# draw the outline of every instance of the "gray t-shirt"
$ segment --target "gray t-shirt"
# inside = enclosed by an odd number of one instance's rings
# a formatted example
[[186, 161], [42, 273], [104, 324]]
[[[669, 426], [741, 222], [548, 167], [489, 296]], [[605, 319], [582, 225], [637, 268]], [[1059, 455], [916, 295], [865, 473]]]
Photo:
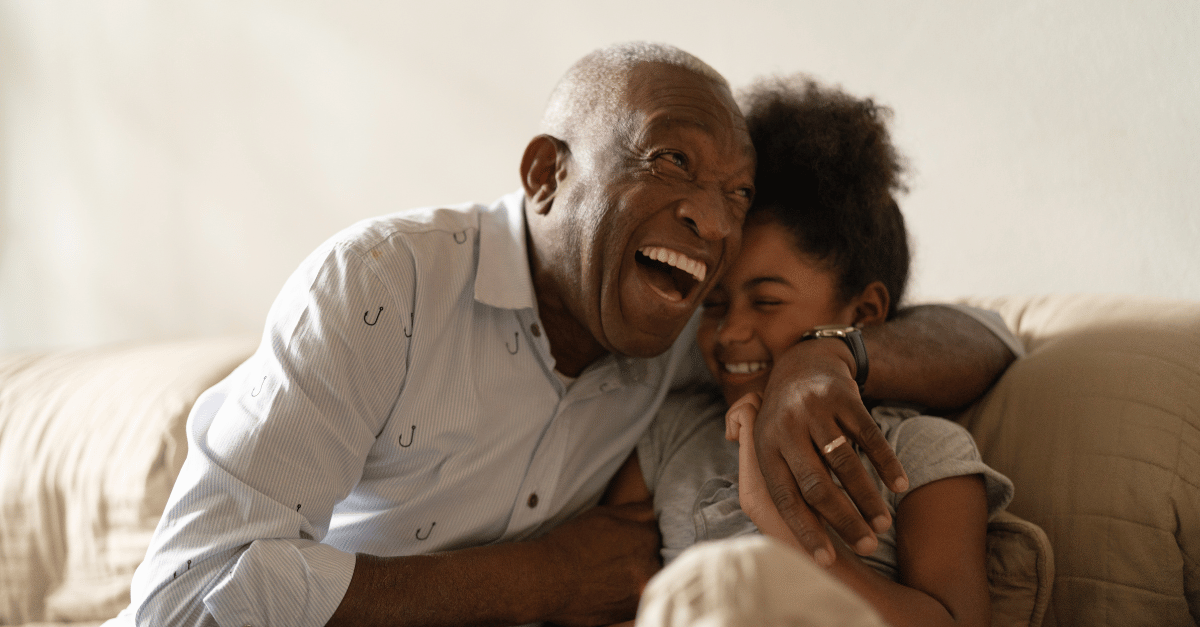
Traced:
[[[737, 444], [724, 439], [725, 404], [718, 391], [706, 389], [672, 394], [664, 403], [651, 427], [638, 444], [637, 452], [645, 481], [654, 496], [653, 502], [663, 539], [662, 556], [665, 564], [673, 560], [680, 552], [698, 542], [758, 533], [756, 527], [739, 507]], [[1012, 498], [1013, 486], [1007, 478], [983, 463], [971, 435], [956, 422], [920, 414], [917, 410], [893, 406], [877, 406], [871, 413], [908, 474], [911, 490], [940, 479], [980, 473], [985, 479], [989, 515], [1005, 507]], [[880, 573], [894, 580], [898, 577], [894, 526], [878, 536], [879, 546], [874, 555], [863, 558]], [[880, 491], [894, 519], [897, 506], [906, 493], [897, 494], [887, 490], [864, 455], [859, 454]]]

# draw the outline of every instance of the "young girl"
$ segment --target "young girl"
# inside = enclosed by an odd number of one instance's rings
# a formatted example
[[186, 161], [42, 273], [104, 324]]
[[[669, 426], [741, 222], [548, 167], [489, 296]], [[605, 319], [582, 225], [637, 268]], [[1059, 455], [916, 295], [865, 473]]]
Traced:
[[[693, 394], [670, 397], [609, 492], [615, 503], [652, 497], [662, 533], [665, 561], [697, 542], [761, 532], [803, 550], [768, 496], [753, 449], [753, 411], [741, 411], [763, 390], [774, 359], [820, 325], [865, 326], [883, 322], [893, 314], [908, 281], [909, 253], [903, 220], [892, 194], [899, 189], [900, 161], [889, 139], [881, 107], [803, 79], [759, 84], [749, 95], [744, 109], [759, 158], [756, 202], [745, 223], [741, 254], [705, 302], [696, 342], [725, 399]], [[970, 435], [957, 424], [903, 407], [873, 402], [872, 414], [908, 473], [910, 490], [893, 494], [874, 476], [896, 524], [880, 536], [876, 552], [863, 558], [835, 539], [839, 551], [830, 572], [868, 601], [890, 625], [987, 625], [991, 619], [985, 564], [987, 519], [1011, 499], [1012, 483], [982, 462]], [[838, 437], [821, 451], [827, 457], [852, 444]], [[727, 403], [734, 404], [727, 422], [720, 417]]]

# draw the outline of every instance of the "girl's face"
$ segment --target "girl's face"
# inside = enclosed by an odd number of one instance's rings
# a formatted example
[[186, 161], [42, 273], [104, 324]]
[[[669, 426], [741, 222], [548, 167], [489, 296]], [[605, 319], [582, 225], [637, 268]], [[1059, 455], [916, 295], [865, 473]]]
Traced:
[[822, 324], [852, 324], [855, 313], [853, 303], [842, 302], [837, 295], [835, 275], [814, 258], [798, 249], [791, 234], [782, 225], [770, 220], [748, 222], [744, 228], [741, 252], [725, 275], [705, 300], [697, 340], [708, 367], [719, 383], [729, 404], [751, 391], [762, 392], [775, 359], [796, 343], [805, 331]]

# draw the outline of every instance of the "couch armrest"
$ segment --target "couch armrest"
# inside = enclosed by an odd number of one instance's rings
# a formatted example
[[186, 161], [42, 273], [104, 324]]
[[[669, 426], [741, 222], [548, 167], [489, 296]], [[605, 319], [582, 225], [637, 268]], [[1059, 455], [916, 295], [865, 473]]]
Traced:
[[90, 349], [0, 356], [0, 547], [0, 624], [20, 624], [33, 621], [81, 621], [111, 618], [129, 603], [132, 573], [143, 557], [186, 453], [185, 420], [198, 395], [230, 372], [254, 350], [256, 338], [240, 338], [116, 345]]
[[1037, 627], [1041, 625], [1050, 601], [1054, 575], [1054, 558], [1049, 539], [1040, 527], [1005, 510], [994, 513], [988, 524], [987, 539], [988, 560], [987, 564], [992, 610], [992, 627]]

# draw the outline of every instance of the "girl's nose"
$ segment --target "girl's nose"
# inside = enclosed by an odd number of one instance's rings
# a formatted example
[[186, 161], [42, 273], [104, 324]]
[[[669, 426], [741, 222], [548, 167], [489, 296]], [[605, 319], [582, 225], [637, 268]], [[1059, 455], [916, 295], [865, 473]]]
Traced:
[[730, 306], [726, 316], [720, 321], [717, 331], [717, 341], [723, 344], [743, 343], [750, 339], [753, 333], [753, 329], [747, 316], [737, 308]]

